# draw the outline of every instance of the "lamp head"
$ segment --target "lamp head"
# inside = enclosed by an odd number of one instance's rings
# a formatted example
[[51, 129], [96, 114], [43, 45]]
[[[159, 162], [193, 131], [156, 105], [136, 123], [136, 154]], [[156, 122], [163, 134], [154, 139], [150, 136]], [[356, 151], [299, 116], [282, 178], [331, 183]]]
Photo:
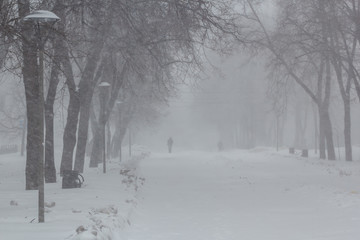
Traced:
[[97, 86], [102, 87], [106, 87], [104, 88], [109, 87], [112, 86], [107, 82], [102, 82]]
[[29, 14], [23, 18], [23, 21], [30, 21], [38, 23], [54, 23], [58, 21], [60, 21], [60, 19], [57, 15], [52, 12], [45, 10], [38, 10]]

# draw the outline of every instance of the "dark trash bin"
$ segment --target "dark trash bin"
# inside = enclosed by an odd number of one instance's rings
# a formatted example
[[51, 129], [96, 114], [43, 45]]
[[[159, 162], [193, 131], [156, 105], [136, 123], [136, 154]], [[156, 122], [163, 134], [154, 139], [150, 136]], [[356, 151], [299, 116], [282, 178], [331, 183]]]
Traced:
[[80, 188], [84, 180], [83, 176], [77, 171], [71, 170], [64, 170], [63, 172], [62, 187], [63, 189], [72, 188]]

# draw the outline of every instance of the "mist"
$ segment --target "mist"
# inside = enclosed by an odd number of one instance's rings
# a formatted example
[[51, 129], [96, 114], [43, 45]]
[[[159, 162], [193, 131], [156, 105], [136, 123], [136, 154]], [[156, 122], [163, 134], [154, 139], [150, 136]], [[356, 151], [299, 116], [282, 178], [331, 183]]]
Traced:
[[103, 239], [224, 239], [354, 239], [360, 234], [358, 229], [360, 203], [357, 189], [360, 175], [360, 1], [340, 0], [187, 0], [146, 0], [70, 1], [0, 0], [0, 191], [0, 212], [0, 233], [5, 233], [6, 239], [51, 239], [55, 238], [76, 240]]

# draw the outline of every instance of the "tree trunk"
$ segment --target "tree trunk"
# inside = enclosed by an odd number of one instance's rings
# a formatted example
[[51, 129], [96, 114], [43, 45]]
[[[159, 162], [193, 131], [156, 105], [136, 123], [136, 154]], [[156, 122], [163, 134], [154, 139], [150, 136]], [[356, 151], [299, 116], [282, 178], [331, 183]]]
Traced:
[[94, 166], [106, 160], [102, 157], [104, 153], [105, 149], [105, 141], [103, 141], [105, 138], [105, 123], [106, 125], [105, 116], [105, 109], [106, 99], [103, 98], [109, 96], [101, 96], [101, 93], [99, 96], [100, 104], [100, 108], [98, 124], [97, 128], [96, 133], [93, 137], [93, 145], [90, 159], [90, 163], [95, 165], [91, 165]]
[[302, 115], [307, 113], [304, 112], [303, 105], [299, 100], [296, 104], [295, 111], [295, 139], [294, 144], [293, 146], [298, 149], [303, 149], [306, 147], [305, 144], [305, 133], [304, 129], [305, 123], [303, 123], [303, 117]]
[[323, 108], [327, 106], [326, 104], [319, 106], [319, 127], [320, 131], [319, 136], [319, 143], [320, 159], [326, 159], [326, 152], [324, 151], [327, 151], [328, 159], [331, 160], [336, 160], [334, 145], [333, 139], [332, 126], [328, 110]]
[[93, 145], [90, 159], [90, 163], [95, 164], [90, 166], [92, 167], [97, 167], [97, 165], [103, 161], [102, 156], [102, 155], [104, 148], [102, 139], [104, 138], [103, 126], [104, 125], [100, 124], [98, 126], [97, 132], [93, 139]]
[[326, 70], [325, 85], [325, 92], [323, 104], [322, 106], [324, 115], [324, 131], [326, 141], [326, 145], [328, 157], [328, 160], [336, 160], [336, 158], [333, 139], [332, 126], [329, 113], [330, 98], [331, 92], [331, 77], [330, 60], [329, 56], [326, 56], [325, 65]]
[[62, 50], [61, 45], [62, 39], [56, 39], [53, 44], [55, 48], [52, 68], [51, 72], [50, 81], [49, 87], [45, 104], [45, 121], [46, 125], [45, 146], [45, 183], [56, 183], [56, 175], [54, 151], [54, 115], [53, 108], [55, 100], [57, 87], [59, 82], [60, 67]]
[[[76, 156], [75, 160], [76, 164], [84, 166], [85, 154], [86, 149], [88, 134], [89, 123], [90, 113], [90, 105], [93, 93], [93, 89], [91, 89], [86, 95], [85, 99], [82, 103], [81, 101], [80, 112], [79, 124], [78, 135], [78, 142], [76, 150]], [[88, 166], [92, 168], [94, 167], [98, 167], [97, 162], [91, 162], [90, 160], [90, 165]], [[93, 146], [93, 147], [96, 145], [95, 141], [94, 139]]]
[[350, 99], [346, 99], [348, 100], [344, 101], [344, 135], [345, 145], [346, 161], [352, 161], [352, 154], [351, 135], [351, 116]]
[[95, 136], [98, 126], [98, 122], [95, 112], [93, 104], [91, 107], [90, 105], [90, 123], [92, 136]]
[[56, 181], [56, 172], [54, 160], [55, 160], [54, 155], [54, 123], [53, 106], [48, 106], [50, 105], [45, 104], [45, 121], [46, 125], [45, 146], [45, 182], [48, 183], [55, 183]]
[[130, 104], [127, 108], [123, 108], [122, 107], [123, 111], [119, 111], [119, 116], [118, 121], [116, 126], [116, 130], [114, 136], [112, 144], [113, 152], [113, 157], [118, 156], [118, 154], [121, 154], [121, 148], [123, 140], [126, 134], [126, 131], [128, 127], [132, 117], [132, 109]]
[[[62, 175], [63, 170], [72, 170], [73, 160], [73, 155], [76, 142], [76, 131], [78, 120], [80, 105], [79, 97], [78, 92], [69, 89], [70, 97], [68, 108], [68, 112], [66, 125], [64, 130], [63, 141], [63, 150], [61, 163], [60, 172]], [[82, 172], [79, 168], [78, 169], [75, 163], [75, 170]]]
[[[79, 97], [79, 93], [76, 88], [72, 67], [69, 57], [68, 50], [64, 45], [63, 51], [65, 56], [62, 60], [62, 64], [64, 69], [64, 73], [66, 78], [66, 82], [70, 96], [69, 101], [67, 113], [67, 120], [64, 131], [63, 138], [63, 148], [61, 162], [60, 170], [60, 174], [62, 174], [63, 170], [72, 170], [73, 160], [73, 154], [76, 142], [76, 132], [78, 120], [80, 105]], [[75, 164], [75, 170], [80, 171], [76, 168], [77, 167]]]
[[321, 106], [319, 106], [319, 147], [320, 159], [326, 159], [326, 149], [325, 142], [326, 144], [325, 131], [325, 122], [326, 124], [325, 117], [325, 113], [322, 112], [324, 112], [321, 108]]
[[24, 156], [25, 146], [26, 142], [25, 140], [27, 129], [27, 121], [26, 114], [24, 117], [22, 129], [22, 133], [21, 146], [21, 156]]
[[[37, 51], [36, 39], [34, 37], [33, 26], [29, 23], [24, 23], [21, 27], [21, 31], [27, 39], [22, 39], [23, 66], [22, 71], [25, 90], [27, 119], [27, 130], [26, 165], [25, 176], [26, 174], [26, 190], [33, 190], [38, 189], [39, 181], [39, 162], [42, 146], [41, 128], [38, 123], [42, 121], [43, 116], [41, 112], [40, 98], [41, 97], [40, 85], [38, 80], [39, 72], [38, 74]], [[18, 0], [19, 18], [24, 18], [30, 11], [30, 4], [28, 0]]]
[[329, 160], [336, 160], [336, 157], [335, 152], [333, 139], [332, 126], [330, 118], [328, 111], [325, 116], [325, 131], [326, 145], [328, 157]]
[[313, 113], [314, 121], [314, 146], [315, 154], [317, 154], [318, 148], [319, 132], [318, 123], [319, 125], [318, 118], [318, 114], [315, 108], [314, 104], [312, 104]]
[[119, 150], [120, 144], [120, 128], [117, 123], [115, 131], [112, 138], [111, 145], [111, 154], [112, 158], [116, 158], [118, 157], [120, 152]]

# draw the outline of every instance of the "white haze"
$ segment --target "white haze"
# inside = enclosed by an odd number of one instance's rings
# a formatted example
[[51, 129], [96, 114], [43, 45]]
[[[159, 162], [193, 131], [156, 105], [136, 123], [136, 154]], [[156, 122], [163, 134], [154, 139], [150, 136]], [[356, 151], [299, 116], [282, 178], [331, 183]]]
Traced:
[[[171, 136], [174, 140], [174, 148], [180, 150], [204, 150], [215, 151], [219, 140], [225, 141], [225, 147], [230, 148], [236, 147], [236, 142], [229, 132], [236, 131], [236, 127], [223, 130], [221, 125], [229, 126], [229, 122], [237, 121], [238, 116], [255, 115], [255, 126], [254, 131], [256, 136], [256, 140], [253, 146], [240, 146], [246, 148], [257, 146], [267, 146], [276, 147], [276, 120], [272, 105], [266, 90], [269, 84], [269, 70], [266, 66], [266, 60], [260, 56], [252, 57], [241, 52], [237, 52], [232, 56], [221, 57], [215, 54], [209, 54], [208, 58], [209, 62], [203, 75], [203, 79], [181, 87], [179, 96], [170, 100], [167, 114], [155, 125], [140, 131], [135, 136], [137, 143], [148, 145], [158, 150], [166, 150], [166, 140]], [[279, 144], [284, 148], [293, 147], [295, 140], [295, 125], [296, 111], [306, 111], [305, 143], [303, 148], [315, 149], [314, 122], [314, 113], [311, 100], [303, 90], [294, 85], [295, 89], [287, 96], [286, 111], [280, 116], [284, 119], [282, 123], [283, 127], [282, 140]], [[333, 122], [335, 146], [343, 148], [343, 108], [340, 96], [336, 95], [337, 87], [335, 83], [330, 111]], [[360, 122], [359, 104], [355, 101], [352, 105], [352, 123]], [[354, 145], [358, 145], [360, 141], [359, 133], [360, 129], [357, 124], [352, 124], [352, 137]], [[300, 110], [292, 95], [302, 96], [302, 104]]]

